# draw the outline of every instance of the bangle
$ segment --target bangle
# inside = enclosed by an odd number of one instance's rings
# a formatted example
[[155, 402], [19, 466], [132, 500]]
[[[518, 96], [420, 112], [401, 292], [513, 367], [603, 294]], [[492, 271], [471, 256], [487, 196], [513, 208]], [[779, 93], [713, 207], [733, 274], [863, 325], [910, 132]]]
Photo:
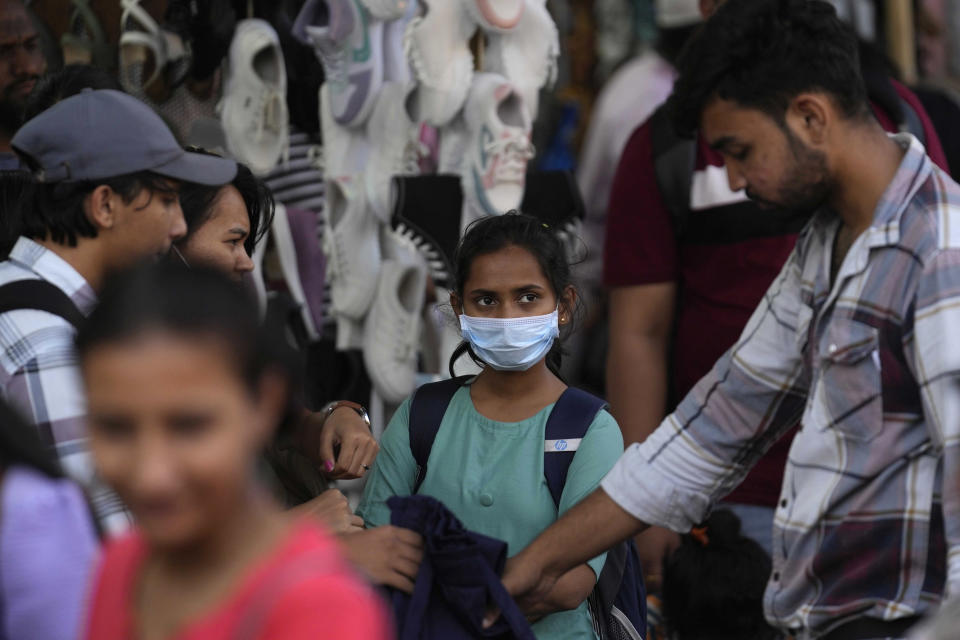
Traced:
[[336, 409], [343, 407], [347, 407], [355, 411], [364, 421], [368, 428], [371, 428], [371, 422], [367, 411], [361, 404], [347, 400], [339, 400], [331, 402], [324, 406], [321, 411], [325, 422]]

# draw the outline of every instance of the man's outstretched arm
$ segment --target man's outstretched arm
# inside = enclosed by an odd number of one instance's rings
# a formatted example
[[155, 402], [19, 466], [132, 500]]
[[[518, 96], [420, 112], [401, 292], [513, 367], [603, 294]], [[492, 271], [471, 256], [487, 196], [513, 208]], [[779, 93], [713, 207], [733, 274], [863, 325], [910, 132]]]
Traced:
[[559, 578], [571, 569], [602, 553], [622, 541], [647, 528], [647, 524], [635, 518], [619, 506], [602, 489], [597, 489], [583, 501], [570, 509], [555, 523], [538, 536], [533, 542], [516, 556], [508, 560], [502, 581], [524, 611], [535, 610], [543, 605], [544, 598], [549, 594]]

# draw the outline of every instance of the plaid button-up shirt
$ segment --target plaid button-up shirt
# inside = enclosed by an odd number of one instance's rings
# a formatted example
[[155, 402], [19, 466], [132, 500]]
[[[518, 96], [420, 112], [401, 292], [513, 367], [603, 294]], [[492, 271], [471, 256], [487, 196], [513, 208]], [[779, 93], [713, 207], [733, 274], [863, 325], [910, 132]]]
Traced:
[[920, 143], [908, 135], [894, 137], [906, 149], [900, 167], [875, 209], [873, 224], [852, 244], [831, 287], [831, 252], [841, 221], [824, 211], [812, 221], [738, 340], [644, 444], [631, 446], [601, 485], [612, 499], [642, 521], [684, 532], [704, 519], [711, 505], [733, 489], [768, 447], [797, 422], [803, 424], [792, 445], [775, 518], [773, 570], [763, 602], [768, 620], [802, 638], [816, 637], [855, 617], [891, 619], [924, 613], [940, 600], [947, 584], [955, 595], [960, 587], [960, 187], [929, 161]]
[[[36, 426], [42, 439], [54, 447], [64, 471], [85, 487], [97, 517], [106, 533], [118, 533], [127, 528], [132, 520], [118, 497], [97, 480], [86, 441], [86, 401], [74, 346], [75, 329], [68, 321], [47, 312], [23, 309], [0, 314], [0, 391], [5, 399]], [[96, 305], [96, 296], [86, 280], [62, 258], [32, 240], [20, 237], [7, 260], [0, 263], [0, 285], [27, 279], [43, 279], [64, 291], [85, 316]]]

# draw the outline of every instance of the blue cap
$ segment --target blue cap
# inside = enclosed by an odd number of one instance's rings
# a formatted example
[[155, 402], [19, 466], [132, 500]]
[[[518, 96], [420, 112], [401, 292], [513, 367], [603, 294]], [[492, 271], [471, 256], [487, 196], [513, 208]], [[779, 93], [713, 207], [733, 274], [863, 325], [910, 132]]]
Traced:
[[179, 144], [163, 120], [147, 105], [134, 97], [119, 91], [84, 89], [81, 93], [61, 101], [24, 124], [11, 141], [11, 146], [33, 170], [39, 181], [48, 183], [105, 179], [143, 171], [148, 171], [176, 180], [214, 186], [228, 183], [236, 176], [237, 166], [233, 160], [187, 152]]

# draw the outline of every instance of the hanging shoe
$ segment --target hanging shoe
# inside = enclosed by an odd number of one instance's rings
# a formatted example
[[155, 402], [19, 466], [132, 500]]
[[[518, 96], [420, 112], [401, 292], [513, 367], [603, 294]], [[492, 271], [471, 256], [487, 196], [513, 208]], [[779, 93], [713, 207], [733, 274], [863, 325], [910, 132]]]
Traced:
[[178, 35], [161, 29], [153, 18], [140, 4], [140, 0], [121, 0], [121, 33], [119, 41], [119, 80], [126, 91], [134, 95], [147, 95], [156, 102], [161, 102], [186, 79], [192, 63], [188, 44]]
[[[317, 230], [316, 219], [312, 213], [293, 210], [288, 211], [283, 203], [277, 202], [271, 226], [271, 231], [285, 285], [298, 311], [308, 341], [315, 342], [321, 338], [322, 315], [316, 304], [316, 295], [322, 296], [323, 274], [322, 276], [323, 262], [321, 254], [319, 264], [316, 264], [319, 251], [311, 252], [310, 244], [316, 245]], [[309, 277], [317, 266], [321, 269], [319, 282]], [[309, 292], [306, 285], [312, 286]]]
[[525, 7], [523, 0], [463, 0], [466, 9], [475, 22], [485, 30], [490, 31], [505, 32], [511, 30], [519, 23]]
[[263, 176], [272, 170], [287, 150], [289, 137], [286, 98], [286, 73], [278, 36], [270, 24], [257, 18], [239, 22], [230, 48], [228, 70], [224, 85], [224, 94], [221, 106], [221, 119], [230, 153], [238, 160], [248, 165], [255, 174]]
[[383, 21], [374, 18], [359, 0], [307, 0], [296, 19], [291, 32], [298, 40], [313, 47], [325, 70], [326, 79], [325, 84], [329, 86], [330, 107], [335, 121], [343, 126], [357, 127], [363, 124], [369, 116], [383, 81]]
[[398, 175], [417, 175], [420, 171], [419, 158], [426, 153], [419, 139], [419, 125], [410, 113], [410, 103], [413, 97], [413, 86], [407, 87], [394, 83], [386, 83], [382, 89], [375, 108], [367, 124], [367, 138], [371, 145], [369, 163], [363, 172], [368, 203], [382, 223], [389, 224], [393, 207], [392, 178]]
[[68, 30], [61, 38], [60, 42], [64, 58], [64, 64], [91, 64], [102, 69], [111, 69], [115, 67], [114, 60], [114, 52], [105, 35], [101, 24], [96, 14], [91, 7], [88, 0], [71, 0], [71, 7], [69, 17]]
[[418, 108], [423, 120], [433, 126], [441, 127], [450, 122], [462, 107], [468, 93], [473, 72], [473, 57], [469, 49], [469, 41], [477, 27], [464, 9], [461, 0], [424, 0], [426, 14], [410, 21], [404, 35], [404, 50], [418, 85], [417, 94]]
[[349, 177], [328, 177], [326, 190], [327, 204], [323, 212], [326, 223], [322, 246], [327, 257], [327, 279], [331, 286], [332, 306], [335, 314], [358, 320], [363, 318], [370, 306], [376, 291], [378, 273], [380, 269], [381, 255], [378, 233], [378, 222], [366, 205], [362, 184]]
[[395, 20], [407, 14], [411, 6], [416, 4], [416, 0], [361, 0], [362, 3], [374, 18], [384, 21], [388, 21]]
[[370, 158], [370, 143], [363, 130], [352, 129], [341, 125], [335, 121], [331, 110], [330, 85], [324, 84], [320, 87], [319, 96], [320, 118], [323, 143], [320, 156], [315, 158], [315, 168], [329, 178], [358, 175], [363, 174]]
[[414, 390], [421, 328], [421, 315], [424, 307], [427, 275], [427, 270], [420, 257], [415, 251], [404, 248], [393, 258], [384, 261], [380, 274], [375, 297], [364, 326], [364, 343], [363, 354], [367, 372], [376, 389], [386, 402], [393, 404], [399, 403]]
[[539, 93], [542, 88], [550, 88], [556, 80], [560, 48], [557, 28], [542, 0], [524, 0], [525, 7], [517, 26], [505, 33], [488, 33], [488, 46], [484, 60], [484, 71], [499, 73], [509, 79], [516, 89], [522, 96], [530, 119], [535, 121], [538, 108]]
[[408, 25], [417, 15], [419, 6], [416, 0], [406, 0], [407, 11], [397, 18], [384, 22], [383, 33], [384, 39], [383, 52], [384, 82], [397, 82], [403, 84], [408, 84], [413, 80], [410, 65], [404, 52], [404, 35]]
[[460, 236], [460, 215], [463, 199], [460, 177], [456, 175], [395, 176], [393, 189], [396, 195], [392, 218], [392, 225], [398, 235], [409, 238], [427, 262], [430, 269], [430, 275], [437, 287], [452, 288], [453, 261]]
[[535, 155], [531, 141], [531, 121], [520, 96], [507, 79], [497, 74], [477, 73], [463, 113], [466, 143], [460, 169], [465, 204], [463, 224], [464, 228], [478, 217], [502, 214], [520, 206], [524, 191], [527, 162]]

